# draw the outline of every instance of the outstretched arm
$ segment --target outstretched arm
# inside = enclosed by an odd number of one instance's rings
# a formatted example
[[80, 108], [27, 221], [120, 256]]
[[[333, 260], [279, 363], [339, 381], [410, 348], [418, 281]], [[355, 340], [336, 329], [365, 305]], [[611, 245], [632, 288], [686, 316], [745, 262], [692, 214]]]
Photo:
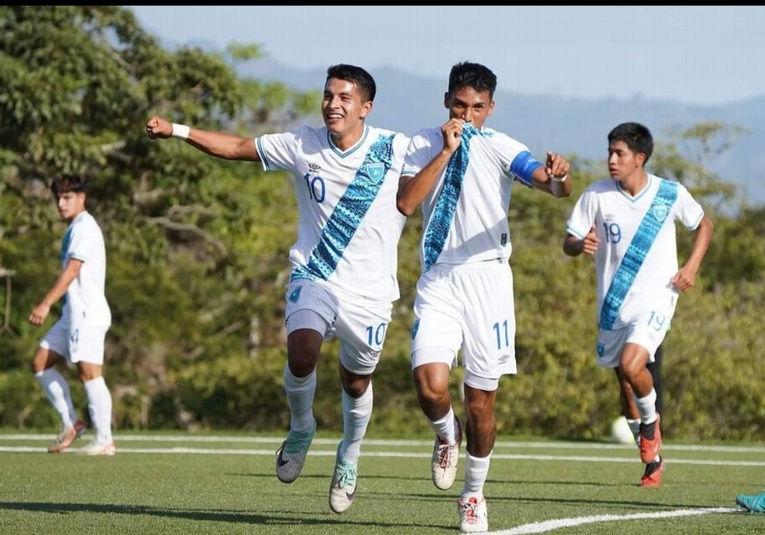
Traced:
[[223, 159], [232, 160], [261, 161], [256, 148], [254, 139], [225, 133], [202, 130], [182, 125], [174, 124], [159, 116], [151, 116], [147, 122], [146, 127], [146, 132], [151, 139], [164, 139], [172, 137], [182, 139], [199, 150], [213, 156]]

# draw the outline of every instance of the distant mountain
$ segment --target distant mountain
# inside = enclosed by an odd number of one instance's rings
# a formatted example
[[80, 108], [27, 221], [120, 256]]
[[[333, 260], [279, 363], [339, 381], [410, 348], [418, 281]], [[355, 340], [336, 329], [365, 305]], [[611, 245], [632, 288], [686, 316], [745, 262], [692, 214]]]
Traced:
[[[707, 164], [710, 169], [727, 182], [737, 185], [741, 197], [754, 205], [765, 204], [765, 156], [765, 96], [724, 105], [705, 106], [681, 104], [676, 102], [646, 100], [633, 94], [619, 99], [594, 100], [525, 95], [502, 89], [508, 86], [521, 86], [521, 82], [500, 81], [500, 88], [495, 95], [496, 109], [487, 124], [523, 142], [540, 158], [549, 150], [596, 160], [602, 159], [605, 173], [605, 159], [607, 155], [607, 133], [618, 123], [629, 121], [641, 122], [650, 128], [658, 141], [669, 141], [669, 131], [689, 128], [706, 121], [719, 121], [728, 125], [742, 127], [746, 133], [734, 146]], [[417, 128], [440, 125], [446, 118], [443, 99], [448, 73], [441, 79], [419, 76], [393, 66], [372, 70], [378, 87], [375, 108], [370, 118], [370, 124], [412, 134]], [[326, 73], [325, 69], [311, 70], [295, 69], [268, 58], [237, 64], [237, 71], [240, 76], [280, 81], [291, 87], [303, 91], [321, 89]]]

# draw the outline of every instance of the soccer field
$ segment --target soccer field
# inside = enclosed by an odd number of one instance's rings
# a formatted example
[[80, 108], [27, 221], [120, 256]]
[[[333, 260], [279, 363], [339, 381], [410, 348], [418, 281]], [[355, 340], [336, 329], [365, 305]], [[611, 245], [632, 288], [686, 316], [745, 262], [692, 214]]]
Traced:
[[[274, 473], [274, 453], [284, 437], [255, 435], [162, 433], [116, 434], [117, 455], [113, 457], [85, 457], [69, 451], [55, 456], [44, 451], [54, 434], [22, 434], [4, 430], [0, 436], [0, 533], [5, 534], [246, 534], [400, 534], [427, 535], [459, 533], [456, 498], [462, 484], [463, 452], [457, 481], [450, 491], [438, 491], [430, 481], [429, 462], [433, 439], [393, 440], [367, 439], [362, 449], [356, 504], [344, 515], [333, 514], [328, 507], [328, 491], [338, 437], [318, 432], [300, 479], [289, 485], [278, 482]], [[765, 445], [703, 445], [665, 444], [666, 471], [662, 489], [637, 488], [643, 469], [635, 447], [597, 442], [522, 441], [499, 438], [494, 454], [486, 491], [491, 533], [506, 535], [541, 533], [566, 534], [765, 534], [765, 515], [738, 512], [733, 501], [737, 493], [755, 493], [765, 488]], [[88, 443], [88, 434], [75, 447]]]

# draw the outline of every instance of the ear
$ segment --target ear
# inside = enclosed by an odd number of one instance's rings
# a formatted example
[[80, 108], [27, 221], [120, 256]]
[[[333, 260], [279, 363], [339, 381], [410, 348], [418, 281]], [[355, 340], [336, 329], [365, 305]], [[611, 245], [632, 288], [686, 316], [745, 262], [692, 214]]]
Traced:
[[487, 116], [491, 116], [493, 114], [495, 107], [495, 101], [493, 100], [491, 100], [488, 107], [488, 111]]
[[448, 91], [444, 93], [444, 107], [447, 109], [451, 108], [450, 107], [450, 95]]
[[374, 105], [373, 101], [366, 101], [362, 106], [362, 110], [361, 117], [364, 118], [372, 111]]
[[636, 156], [636, 160], [642, 169], [647, 159], [645, 153], [637, 153]]

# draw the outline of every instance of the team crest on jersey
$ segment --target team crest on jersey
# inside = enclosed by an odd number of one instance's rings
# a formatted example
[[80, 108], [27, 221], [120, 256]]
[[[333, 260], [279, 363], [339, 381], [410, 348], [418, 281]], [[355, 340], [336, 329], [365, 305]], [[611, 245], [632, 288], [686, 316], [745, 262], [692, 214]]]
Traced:
[[302, 289], [302, 286], [300, 286], [292, 292], [291, 293], [288, 298], [289, 302], [295, 303], [299, 300]]
[[365, 172], [372, 180], [376, 182], [382, 179], [385, 171], [385, 167], [383, 163], [370, 163], [365, 166]]
[[661, 204], [657, 204], [650, 209], [654, 218], [660, 222], [664, 222], [667, 217], [669, 213], [669, 206]]

